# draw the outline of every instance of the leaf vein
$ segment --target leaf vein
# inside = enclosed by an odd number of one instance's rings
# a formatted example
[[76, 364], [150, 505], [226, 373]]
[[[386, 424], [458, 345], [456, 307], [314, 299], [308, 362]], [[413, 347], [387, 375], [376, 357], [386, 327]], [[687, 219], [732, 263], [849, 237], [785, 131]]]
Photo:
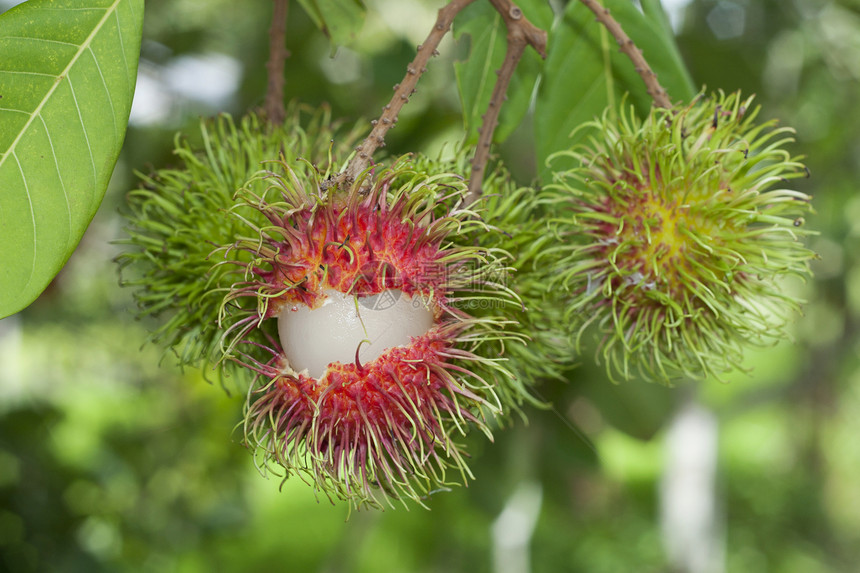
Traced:
[[32, 75], [36, 76], [47, 77], [56, 79], [61, 77], [57, 75], [38, 72], [23, 71], [11, 70], [0, 70], [0, 73], [16, 74], [25, 75]]
[[63, 193], [66, 205], [66, 210], [68, 217], [68, 235], [67, 244], [72, 244], [74, 239], [73, 234], [73, 226], [71, 210], [71, 205], [68, 193], [63, 180], [62, 173], [60, 169], [55, 149], [49, 128], [43, 117], [39, 116], [44, 128], [52, 154], [57, 173]]
[[102, 6], [86, 7], [77, 7], [73, 8], [63, 7], [59, 8], [46, 6], [39, 7], [39, 11], [59, 11], [63, 12], [76, 11], [107, 11], [111, 10], [115, 6], [107, 7]]
[[[116, 21], [118, 38], [120, 45], [120, 51], [122, 55], [124, 66], [126, 70], [124, 76], [126, 79], [127, 85], [130, 90], [132, 89], [129, 80], [129, 70], [122, 32], [122, 26], [119, 17], [118, 9], [114, 14]], [[133, 7], [133, 3], [128, 3], [133, 13], [134, 13]]]
[[93, 174], [93, 187], [97, 187], [98, 177], [95, 162], [92, 151], [92, 146], [90, 142], [85, 123], [83, 120], [80, 108], [72, 82], [71, 77], [68, 77], [68, 83], [77, 112], [78, 116], [86, 142], [88, 152], [90, 157]]
[[116, 120], [116, 113], [110, 91], [108, 87], [99, 62], [97, 57], [90, 46], [88, 49], [92, 57], [100, 76], [104, 88], [111, 111], [111, 118], [113, 123], [115, 139], [119, 142], [120, 136], [119, 127]]
[[22, 36], [0, 36], [0, 39], [21, 40], [27, 40], [34, 41], [38, 42], [51, 43], [68, 46], [78, 47], [78, 45], [70, 42], [65, 42], [57, 40], [53, 40], [45, 38], [32, 37]]
[[25, 195], [27, 199], [30, 213], [31, 222], [33, 229], [33, 258], [29, 277], [27, 282], [21, 290], [24, 291], [30, 284], [35, 274], [37, 247], [37, 232], [35, 214], [33, 207], [32, 200], [30, 196], [29, 189], [24, 171], [16, 154], [14, 152], [10, 154], [14, 157], [17, 164], [19, 172], [21, 176], [25, 191]]

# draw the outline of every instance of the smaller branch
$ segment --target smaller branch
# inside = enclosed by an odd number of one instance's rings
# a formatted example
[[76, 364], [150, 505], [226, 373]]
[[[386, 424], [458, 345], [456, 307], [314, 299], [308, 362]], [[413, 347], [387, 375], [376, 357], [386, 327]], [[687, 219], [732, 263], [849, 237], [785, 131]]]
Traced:
[[352, 183], [367, 168], [374, 152], [380, 147], [385, 146], [384, 138], [387, 132], [396, 124], [400, 110], [409, 100], [410, 96], [416, 92], [415, 88], [420, 77], [425, 71], [431, 57], [438, 55], [437, 47], [449, 29], [456, 15], [475, 0], [451, 0], [451, 2], [439, 10], [436, 22], [424, 43], [418, 46], [417, 55], [407, 68], [407, 73], [402, 82], [396, 85], [394, 95], [390, 102], [384, 106], [382, 114], [378, 120], [373, 120], [373, 130], [356, 149], [356, 153], [342, 173], [335, 178], [337, 182]]
[[268, 80], [267, 90], [264, 105], [264, 111], [270, 123], [277, 125], [281, 124], [285, 121], [284, 90], [285, 79], [284, 74], [285, 61], [289, 54], [285, 47], [286, 27], [289, 0], [274, 0], [274, 5], [272, 21], [269, 31], [269, 58], [266, 65]]
[[611, 15], [609, 9], [602, 6], [595, 0], [581, 0], [595, 15], [598, 21], [603, 24], [616, 40], [622, 52], [628, 56], [634, 65], [635, 71], [639, 74], [646, 86], [647, 92], [651, 97], [657, 107], [670, 109], [672, 105], [667, 92], [660, 84], [657, 77], [644, 58], [641, 51], [623, 30], [621, 26]]
[[465, 199], [465, 206], [471, 205], [480, 198], [482, 191], [482, 186], [484, 175], [489, 158], [490, 150], [495, 129], [498, 124], [498, 119], [507, 88], [526, 47], [525, 41], [509, 41], [507, 47], [505, 58], [501, 68], [498, 72], [498, 78], [491, 97], [487, 111], [483, 117], [478, 144], [473, 158], [468, 192]]
[[490, 0], [495, 9], [500, 13], [508, 30], [506, 54], [501, 67], [497, 72], [498, 78], [491, 96], [487, 111], [484, 115], [477, 148], [473, 157], [468, 192], [464, 202], [468, 207], [480, 198], [482, 191], [483, 178], [489, 158], [494, 133], [503, 102], [506, 98], [506, 92], [518, 64], [526, 48], [530, 45], [544, 58], [546, 57], [547, 32], [533, 25], [523, 14], [521, 10], [510, 0]]
[[521, 9], [510, 0], [489, 0], [494, 8], [499, 12], [503, 19], [508, 31], [508, 39], [510, 40], [512, 35], [519, 37], [522, 36], [528, 45], [530, 45], [539, 53], [542, 58], [546, 58], [547, 35], [546, 31], [533, 25], [524, 15]]

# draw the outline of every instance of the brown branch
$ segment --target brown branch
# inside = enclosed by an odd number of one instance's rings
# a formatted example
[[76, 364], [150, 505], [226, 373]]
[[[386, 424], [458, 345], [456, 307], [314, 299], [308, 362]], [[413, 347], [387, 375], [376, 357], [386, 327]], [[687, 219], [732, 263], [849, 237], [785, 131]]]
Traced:
[[487, 111], [483, 117], [478, 144], [472, 162], [471, 173], [469, 181], [469, 188], [464, 205], [469, 206], [481, 197], [483, 179], [489, 157], [494, 131], [498, 124], [498, 119], [502, 102], [505, 98], [505, 93], [515, 70], [526, 48], [526, 43], [522, 41], [509, 41], [504, 61], [501, 68], [498, 72], [498, 78], [491, 97]]
[[521, 37], [539, 53], [542, 58], [546, 58], [547, 32], [533, 25], [524, 15], [521, 9], [510, 0], [489, 0], [494, 8], [499, 12], [503, 19], [508, 30], [508, 41], [513, 36], [518, 38]]
[[396, 123], [400, 111], [413, 93], [420, 77], [426, 70], [426, 66], [431, 57], [438, 55], [437, 47], [449, 29], [456, 15], [475, 0], [453, 0], [439, 10], [436, 22], [424, 43], [418, 46], [417, 55], [407, 68], [407, 74], [401, 83], [396, 85], [394, 95], [390, 102], [384, 106], [382, 114], [378, 120], [373, 120], [373, 130], [356, 149], [356, 153], [342, 173], [335, 179], [339, 182], [352, 183], [367, 168], [376, 149], [385, 145], [384, 140], [385, 135]]
[[284, 65], [289, 53], [285, 48], [286, 26], [289, 0], [274, 0], [274, 5], [272, 21], [269, 31], [269, 58], [266, 65], [268, 80], [264, 109], [266, 116], [271, 124], [279, 125], [283, 123], [285, 119], [284, 92]]
[[667, 92], [658, 82], [657, 77], [644, 58], [641, 51], [623, 30], [621, 26], [611, 15], [609, 9], [602, 6], [595, 0], [581, 0], [596, 16], [597, 20], [604, 25], [617, 41], [621, 51], [627, 55], [634, 65], [636, 71], [645, 83], [648, 92], [656, 106], [667, 109], [672, 107], [672, 103], [668, 96]]
[[465, 200], [467, 206], [472, 204], [480, 198], [485, 170], [487, 165], [494, 132], [498, 124], [498, 119], [507, 89], [517, 66], [527, 46], [531, 45], [542, 57], [546, 58], [547, 32], [533, 25], [523, 14], [521, 10], [510, 0], [490, 0], [495, 9], [501, 14], [507, 28], [507, 47], [505, 57], [501, 67], [497, 72], [498, 78], [493, 90], [487, 111], [484, 115], [477, 148], [472, 163], [472, 170], [469, 181], [469, 190]]

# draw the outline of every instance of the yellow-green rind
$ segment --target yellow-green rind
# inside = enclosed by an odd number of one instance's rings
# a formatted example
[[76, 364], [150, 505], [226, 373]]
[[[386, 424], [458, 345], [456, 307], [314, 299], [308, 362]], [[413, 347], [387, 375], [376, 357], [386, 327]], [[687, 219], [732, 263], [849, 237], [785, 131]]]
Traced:
[[575, 160], [577, 167], [556, 173], [545, 194], [554, 214], [550, 223], [558, 242], [541, 256], [552, 269], [554, 287], [570, 293], [565, 315], [578, 345], [593, 339], [611, 378], [643, 378], [668, 384], [679, 378], [700, 378], [737, 368], [748, 344], [766, 344], [786, 337], [787, 311], [798, 310], [800, 303], [780, 283], [785, 276], [807, 277], [813, 253], [803, 246], [805, 216], [811, 214], [810, 197], [787, 187], [792, 179], [808, 177], [808, 170], [784, 148], [792, 139], [790, 129], [777, 127], [775, 121], [756, 123], [759, 109], [738, 94], [717, 94], [674, 109], [655, 109], [642, 121], [630, 109], [616, 115], [609, 112], [583, 129], [591, 129], [587, 142], [550, 159]]

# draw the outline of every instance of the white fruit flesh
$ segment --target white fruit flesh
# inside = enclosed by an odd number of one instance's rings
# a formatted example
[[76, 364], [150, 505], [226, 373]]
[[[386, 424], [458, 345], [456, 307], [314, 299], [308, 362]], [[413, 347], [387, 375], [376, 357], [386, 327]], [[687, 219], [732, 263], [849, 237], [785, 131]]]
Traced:
[[306, 370], [308, 375], [318, 379], [322, 377], [328, 365], [333, 362], [355, 363], [357, 349], [360, 363], [365, 364], [378, 357], [389, 348], [408, 345], [411, 337], [423, 336], [434, 324], [434, 314], [420, 298], [412, 298], [398, 290], [387, 290], [373, 297], [359, 298], [332, 290], [325, 290], [326, 298], [322, 306], [313, 310], [302, 304], [285, 306], [278, 318], [278, 328], [280, 340], [284, 353], [292, 369], [300, 373]]

